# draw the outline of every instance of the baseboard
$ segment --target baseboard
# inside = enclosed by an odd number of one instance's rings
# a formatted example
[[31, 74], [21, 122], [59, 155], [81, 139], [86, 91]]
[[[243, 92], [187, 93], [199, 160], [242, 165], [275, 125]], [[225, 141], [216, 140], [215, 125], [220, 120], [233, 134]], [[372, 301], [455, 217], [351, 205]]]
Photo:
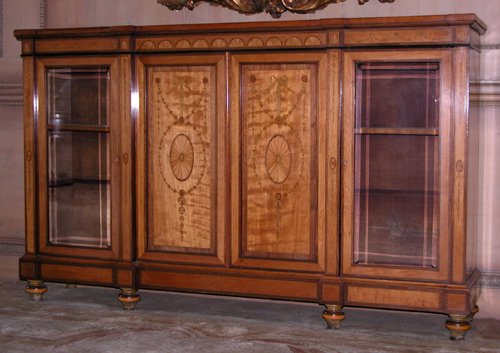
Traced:
[[500, 289], [500, 272], [482, 272], [480, 280], [480, 286], [483, 288], [496, 288]]
[[23, 255], [25, 251], [25, 247], [24, 242], [22, 239], [14, 238], [0, 238], [0, 255], [15, 256], [21, 256]]

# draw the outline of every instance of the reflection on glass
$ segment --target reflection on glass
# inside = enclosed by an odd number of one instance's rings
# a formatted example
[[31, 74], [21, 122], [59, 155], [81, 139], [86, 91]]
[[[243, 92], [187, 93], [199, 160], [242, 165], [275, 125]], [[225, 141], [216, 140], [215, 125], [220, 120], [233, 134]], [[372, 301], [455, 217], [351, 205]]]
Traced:
[[355, 151], [354, 261], [359, 264], [377, 264], [424, 267], [436, 267], [439, 217], [439, 128], [438, 116], [439, 68], [437, 64], [421, 63], [376, 63], [358, 65], [356, 80], [356, 96], [358, 104], [356, 114]]
[[356, 127], [387, 128], [438, 128], [439, 88], [439, 75], [438, 64], [430, 63], [364, 63], [357, 66], [356, 85], [359, 100], [358, 111], [356, 115]]
[[53, 244], [103, 248], [111, 247], [110, 193], [110, 147], [108, 121], [108, 80], [107, 69], [96, 68], [73, 69], [52, 69], [47, 72], [48, 84], [48, 174], [49, 242]]
[[49, 102], [48, 109], [49, 125], [66, 124], [70, 125], [72, 124], [106, 126], [108, 125], [107, 107], [108, 103], [108, 87], [109, 73], [107, 68], [94, 68], [66, 68], [52, 69], [48, 71], [48, 90]]

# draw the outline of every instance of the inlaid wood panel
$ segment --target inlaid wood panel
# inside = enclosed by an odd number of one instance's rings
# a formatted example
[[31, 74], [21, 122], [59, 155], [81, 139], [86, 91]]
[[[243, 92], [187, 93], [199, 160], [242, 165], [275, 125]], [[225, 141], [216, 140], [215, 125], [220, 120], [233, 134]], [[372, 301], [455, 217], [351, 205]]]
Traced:
[[34, 58], [26, 57], [23, 60], [23, 80], [24, 84], [23, 91], [24, 102], [23, 106], [24, 144], [24, 172], [25, 194], [25, 232], [26, 254], [34, 254], [36, 250], [36, 192], [36, 141], [35, 137], [36, 131], [34, 116], [34, 94], [36, 82], [34, 73], [35, 67], [35, 63]]
[[108, 38], [76, 39], [75, 38], [67, 39], [62, 39], [40, 40], [36, 42], [35, 48], [37, 52], [49, 53], [66, 52], [82, 52], [86, 51], [97, 52], [116, 51], [120, 49], [128, 49], [126, 48], [120, 48], [121, 43], [115, 38]]
[[311, 102], [317, 94], [315, 91], [316, 69], [315, 65], [245, 65], [242, 69], [242, 117], [244, 121], [243, 132], [243, 205], [243, 255], [249, 255], [265, 253], [279, 255], [290, 254], [307, 258], [312, 254], [311, 239], [315, 225], [311, 218], [310, 211], [313, 200], [312, 184], [305, 181], [313, 179], [312, 173], [316, 172], [312, 163], [312, 149], [316, 145], [315, 131], [310, 131], [316, 124], [314, 111]]
[[239, 78], [239, 94], [241, 98], [240, 114], [241, 170], [241, 220], [239, 257], [257, 260], [257, 259], [318, 261], [318, 156], [319, 118], [324, 98], [320, 96], [323, 92], [319, 86], [320, 64], [317, 53], [313, 59], [306, 60], [300, 54], [281, 55], [278, 62], [265, 55], [265, 62], [253, 62], [255, 57], [247, 57], [238, 66], [239, 74], [232, 77]]
[[372, 30], [374, 29], [366, 30], [363, 29], [349, 30], [345, 32], [344, 42], [345, 46], [364, 45], [371, 43], [376, 43], [380, 45], [409, 44], [423, 44], [446, 43], [451, 42], [453, 38], [453, 30], [449, 28], [437, 27], [436, 28], [416, 29], [403, 29], [401, 28], [396, 30], [390, 29]]
[[[219, 34], [210, 34], [204, 33], [197, 36], [193, 35], [186, 36], [178, 35], [173, 35], [157, 37], [139, 38], [136, 39], [136, 46], [139, 51], [164, 51], [212, 49], [220, 50], [223, 49], [250, 49], [265, 48], [288, 47], [314, 47], [325, 46], [327, 42], [326, 34], [321, 32], [287, 33], [281, 33], [259, 33], [258, 35], [249, 33], [229, 34], [217, 33]], [[334, 44], [338, 44], [338, 32], [333, 32], [330, 41]]]
[[55, 264], [45, 263], [41, 265], [41, 276], [46, 280], [67, 282], [71, 282], [76, 280], [80, 283], [97, 284], [108, 284], [113, 283], [113, 270], [110, 268], [100, 267], [90, 268], [86, 268], [83, 266], [76, 266], [65, 264]]
[[189, 254], [221, 255], [223, 251], [222, 243], [218, 243], [218, 229], [223, 238], [224, 222], [218, 222], [218, 202], [223, 202], [223, 198], [219, 198], [218, 181], [222, 184], [223, 180], [218, 173], [223, 171], [222, 165], [218, 167], [217, 162], [223, 163], [224, 157], [217, 155], [218, 143], [218, 136], [224, 136], [219, 130], [219, 116], [223, 117], [223, 110], [218, 106], [219, 88], [223, 87], [219, 75], [223, 75], [222, 56], [210, 56], [206, 58], [183, 58], [165, 57], [146, 60], [146, 66], [141, 66], [142, 83], [147, 92], [144, 110], [147, 115], [144, 124], [146, 137], [144, 155], [146, 161], [144, 165], [146, 173], [144, 186], [147, 221], [143, 229], [147, 232], [139, 236], [144, 240], [144, 251]]
[[179, 290], [220, 294], [243, 295], [251, 297], [270, 298], [276, 298], [307, 301], [316, 301], [318, 293], [318, 286], [316, 281], [307, 279], [263, 276], [254, 276], [242, 274], [235, 275], [228, 273], [221, 274], [217, 273], [184, 271], [180, 273], [177, 271], [171, 271], [167, 269], [160, 271], [145, 269], [140, 270], [140, 283], [142, 287], [149, 288], [165, 288], [173, 290]]
[[149, 150], [148, 157], [149, 181], [148, 204], [152, 221], [149, 225], [149, 246], [155, 249], [167, 247], [178, 247], [202, 249], [209, 249], [213, 243], [211, 239], [211, 190], [210, 186], [211, 162], [209, 146], [211, 138], [210, 118], [213, 114], [212, 102], [214, 75], [213, 67], [190, 67], [149, 68], [148, 73], [148, 85], [150, 97], [150, 112], [148, 122]]
[[441, 307], [441, 294], [439, 290], [431, 289], [389, 288], [390, 287], [373, 288], [365, 286], [351, 285], [347, 285], [346, 304], [355, 305], [359, 305], [360, 303], [391, 308], [400, 308], [433, 310], [438, 311]]

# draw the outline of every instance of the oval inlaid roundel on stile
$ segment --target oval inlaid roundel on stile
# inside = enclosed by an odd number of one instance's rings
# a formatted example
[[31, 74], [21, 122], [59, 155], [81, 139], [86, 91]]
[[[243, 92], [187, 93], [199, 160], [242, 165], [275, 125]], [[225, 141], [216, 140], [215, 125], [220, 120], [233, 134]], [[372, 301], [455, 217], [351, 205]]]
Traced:
[[283, 135], [274, 135], [267, 144], [265, 155], [265, 168], [270, 179], [277, 184], [281, 184], [289, 177], [291, 166], [291, 151], [289, 143]]
[[180, 181], [184, 181], [188, 179], [192, 172], [194, 165], [194, 150], [193, 145], [189, 137], [183, 134], [178, 134], [173, 140], [171, 144], [169, 160], [173, 175]]

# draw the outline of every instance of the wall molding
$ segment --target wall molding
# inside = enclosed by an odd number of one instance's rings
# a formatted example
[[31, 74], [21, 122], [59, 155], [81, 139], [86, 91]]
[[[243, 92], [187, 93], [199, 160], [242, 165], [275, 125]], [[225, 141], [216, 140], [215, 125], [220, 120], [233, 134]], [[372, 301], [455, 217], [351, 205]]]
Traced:
[[500, 289], [500, 273], [496, 272], [482, 272], [480, 280], [480, 286], [483, 288], [491, 288]]
[[24, 254], [25, 250], [24, 239], [14, 238], [0, 238], [0, 255], [15, 256], [21, 256]]
[[470, 93], [470, 102], [471, 106], [490, 107], [500, 107], [500, 81], [479, 81], [475, 82], [471, 82]]
[[[472, 106], [491, 107], [500, 107], [500, 81], [479, 81], [475, 82], [471, 82], [470, 97], [470, 103]], [[0, 105], [22, 105], [23, 101], [23, 87], [22, 83], [0, 83]]]
[[2, 0], [0, 0], [0, 57], [3, 57], [3, 29], [4, 21], [3, 17], [4, 11], [4, 1]]
[[40, 17], [39, 26], [40, 24], [40, 29], [45, 29], [47, 24], [47, 13], [46, 9], [47, 7], [46, 0], [40, 0], [39, 12], [40, 14], [39, 19]]
[[0, 83], [0, 105], [23, 105], [23, 83]]
[[480, 45], [480, 49], [483, 50], [499, 50], [500, 48], [500, 43], [494, 43], [490, 44], [484, 44]]

